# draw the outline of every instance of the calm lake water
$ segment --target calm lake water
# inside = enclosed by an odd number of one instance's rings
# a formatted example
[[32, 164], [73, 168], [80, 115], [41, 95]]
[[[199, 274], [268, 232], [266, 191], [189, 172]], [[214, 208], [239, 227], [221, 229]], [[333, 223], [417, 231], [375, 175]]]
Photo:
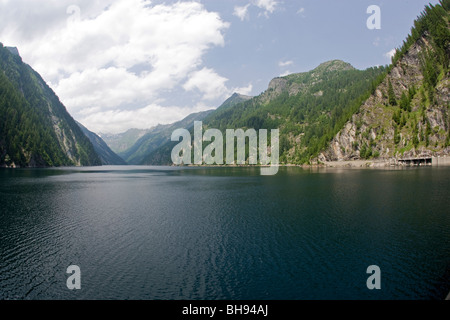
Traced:
[[[390, 170], [372, 169], [321, 169], [281, 168], [277, 176], [261, 176], [258, 168], [101, 167], [97, 168], [84, 168], [0, 170], [0, 299], [188, 299], [229, 300], [268, 299], [272, 300], [321, 299], [444, 299], [450, 290], [450, 167], [437, 168], [433, 167]], [[77, 264], [81, 270], [81, 290], [68, 290], [66, 268]], [[369, 290], [366, 285], [369, 265], [378, 265], [381, 270], [381, 290]]]

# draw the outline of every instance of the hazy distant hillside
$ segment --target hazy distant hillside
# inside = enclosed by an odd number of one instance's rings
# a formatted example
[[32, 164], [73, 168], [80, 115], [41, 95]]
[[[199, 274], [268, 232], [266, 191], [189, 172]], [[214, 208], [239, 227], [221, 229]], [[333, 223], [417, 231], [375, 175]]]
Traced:
[[124, 152], [130, 148], [143, 136], [151, 130], [149, 129], [130, 129], [125, 132], [118, 134], [106, 134], [100, 133], [99, 135], [107, 144], [114, 152], [118, 154]]
[[194, 121], [205, 121], [211, 115], [219, 111], [227, 110], [240, 103], [250, 100], [252, 97], [234, 93], [231, 97], [226, 100], [222, 105], [215, 110], [208, 111], [199, 115], [192, 115], [188, 117], [181, 122], [167, 128], [167, 131], [163, 139], [159, 140], [161, 142], [158, 147], [153, 149], [145, 155], [140, 162], [141, 164], [152, 165], [171, 165], [171, 150], [178, 142], [171, 142], [171, 134], [175, 129], [184, 128], [192, 131]]
[[155, 150], [159, 148], [170, 141], [173, 131], [180, 128], [189, 128], [193, 126], [194, 121], [202, 121], [212, 110], [193, 114], [180, 121], [173, 124], [165, 125], [160, 125], [151, 129], [143, 136], [129, 149], [118, 154], [130, 164], [143, 164], [144, 159]]
[[103, 165], [125, 165], [127, 164], [124, 160], [111, 150], [105, 142], [97, 135], [86, 128], [81, 123], [77, 122], [78, 126], [82, 129], [83, 133], [87, 136], [93, 145], [94, 148], [101, 160]]

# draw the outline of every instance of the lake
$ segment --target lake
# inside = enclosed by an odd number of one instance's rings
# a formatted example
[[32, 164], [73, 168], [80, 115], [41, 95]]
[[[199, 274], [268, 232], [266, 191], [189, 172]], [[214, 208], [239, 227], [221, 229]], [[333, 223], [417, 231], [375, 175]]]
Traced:
[[[405, 168], [401, 169], [324, 169], [281, 168], [277, 176], [261, 176], [258, 168], [91, 167], [73, 168], [0, 170], [0, 299], [79, 299], [214, 300], [393, 299], [444, 299], [450, 290], [450, 167]], [[65, 284], [69, 276], [65, 270], [71, 265], [78, 265], [81, 271], [81, 290], [69, 290]], [[367, 268], [372, 265], [380, 266], [381, 290], [369, 290], [366, 284], [368, 277]]]

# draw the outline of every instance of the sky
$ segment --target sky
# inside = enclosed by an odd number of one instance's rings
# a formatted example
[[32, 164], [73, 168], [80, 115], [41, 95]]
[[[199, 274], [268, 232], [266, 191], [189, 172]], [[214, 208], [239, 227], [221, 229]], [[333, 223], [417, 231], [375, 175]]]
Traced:
[[[360, 69], [389, 64], [391, 56], [407, 37], [415, 19], [428, 3], [437, 4], [437, 0], [233, 0], [161, 1], [131, 0], [0, 0], [0, 41], [3, 45], [18, 47], [22, 59], [39, 73], [55, 92], [74, 118], [96, 133], [120, 133], [132, 128], [147, 129], [157, 125], [177, 122], [192, 113], [216, 108], [235, 92], [255, 96], [266, 90], [271, 79], [288, 74], [309, 71], [326, 61], [340, 59]], [[367, 8], [374, 5], [379, 7], [379, 14]]]

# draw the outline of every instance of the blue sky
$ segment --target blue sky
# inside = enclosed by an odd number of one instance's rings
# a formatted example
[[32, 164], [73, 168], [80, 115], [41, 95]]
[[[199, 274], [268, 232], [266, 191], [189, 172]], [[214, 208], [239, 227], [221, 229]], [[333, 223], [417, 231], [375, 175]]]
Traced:
[[[285, 1], [280, 3], [269, 17], [257, 17], [260, 13], [257, 7], [250, 6], [248, 19], [241, 21], [232, 16], [233, 5], [243, 5], [247, 1], [227, 1], [227, 5], [220, 1], [206, 0], [202, 2], [212, 10], [219, 10], [226, 21], [234, 21], [226, 32], [227, 46], [213, 51], [207, 56], [207, 60], [214, 64], [221, 65], [220, 73], [230, 77], [237, 75], [244, 83], [253, 81], [255, 95], [265, 89], [269, 80], [275, 75], [282, 74], [287, 71], [296, 72], [308, 71], [327, 60], [340, 59], [350, 63], [359, 70], [376, 65], [388, 64], [390, 60], [385, 54], [400, 46], [408, 34], [415, 18], [429, 2], [417, 0], [413, 1], [377, 1], [345, 0]], [[366, 22], [370, 15], [366, 13], [367, 8], [374, 4], [381, 8], [381, 30], [369, 30], [366, 26]], [[278, 62], [292, 62], [292, 64], [281, 68]]]
[[[400, 46], [410, 30], [414, 20], [428, 3], [435, 4], [439, 1], [405, 0], [385, 1], [345, 0], [225, 0], [176, 1], [116, 0], [66, 0], [56, 1], [0, 0], [0, 42], [8, 46], [17, 46], [24, 61], [38, 71], [55, 91], [74, 117], [94, 132], [119, 133], [131, 128], [149, 128], [160, 123], [172, 123], [192, 113], [217, 107], [234, 92], [250, 95], [257, 95], [264, 91], [272, 78], [290, 73], [309, 71], [323, 62], [334, 59], [341, 59], [360, 69], [390, 63], [389, 52]], [[371, 5], [378, 5], [381, 11], [381, 29], [369, 30], [365, 24], [370, 15], [366, 9]]]

